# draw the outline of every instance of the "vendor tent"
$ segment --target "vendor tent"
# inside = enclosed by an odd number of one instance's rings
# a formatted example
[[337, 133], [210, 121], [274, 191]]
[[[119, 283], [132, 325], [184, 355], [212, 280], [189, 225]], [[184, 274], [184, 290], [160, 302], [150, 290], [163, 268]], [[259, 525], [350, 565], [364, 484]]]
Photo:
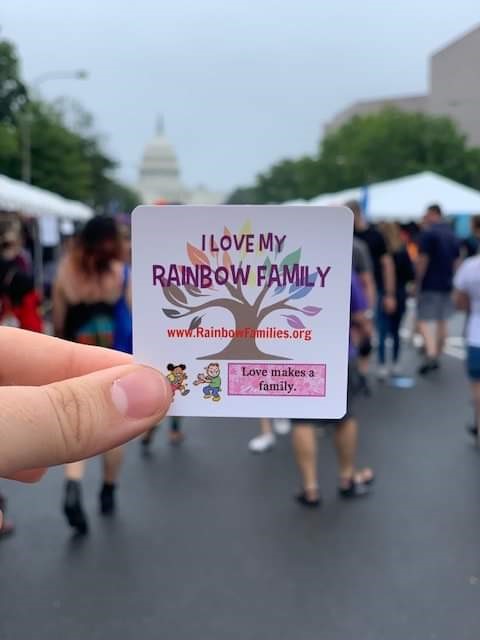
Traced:
[[432, 172], [423, 172], [418, 174], [347, 190], [331, 194], [323, 194], [309, 201], [308, 205], [340, 205], [351, 199], [355, 199], [365, 203], [365, 211], [368, 218], [372, 220], [396, 220], [400, 221], [417, 220], [421, 218], [427, 206], [432, 203], [438, 203], [446, 215], [471, 215], [480, 213], [480, 192]]
[[283, 203], [283, 205], [288, 206], [298, 206], [307, 204], [309, 203], [305, 200], [301, 199], [298, 199], [289, 201]]
[[93, 216], [93, 212], [91, 208], [80, 202], [66, 199], [59, 195], [51, 192], [2, 175], [0, 175], [0, 211], [11, 211], [18, 212], [31, 217], [51, 216], [62, 219], [75, 220], [85, 220]]

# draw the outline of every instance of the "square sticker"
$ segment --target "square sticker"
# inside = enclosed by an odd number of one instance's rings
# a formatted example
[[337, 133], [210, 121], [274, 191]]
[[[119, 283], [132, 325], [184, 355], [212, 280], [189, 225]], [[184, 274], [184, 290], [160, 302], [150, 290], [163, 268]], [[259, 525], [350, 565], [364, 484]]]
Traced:
[[352, 212], [345, 207], [283, 206], [167, 206], [138, 206], [132, 214], [133, 341], [135, 360], [155, 367], [164, 373], [171, 384], [173, 395], [170, 415], [185, 416], [315, 418], [333, 419], [343, 417], [346, 407], [353, 224]]

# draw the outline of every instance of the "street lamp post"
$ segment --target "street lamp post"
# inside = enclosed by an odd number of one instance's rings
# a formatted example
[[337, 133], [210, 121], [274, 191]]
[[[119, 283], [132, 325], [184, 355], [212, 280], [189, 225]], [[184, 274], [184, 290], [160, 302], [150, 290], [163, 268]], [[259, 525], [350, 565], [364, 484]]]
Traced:
[[[32, 176], [31, 141], [31, 135], [32, 115], [31, 104], [28, 98], [25, 106], [21, 113], [20, 118], [21, 154], [21, 173], [23, 182], [30, 184]], [[43, 249], [41, 244], [39, 224], [36, 220], [31, 229], [33, 236], [33, 242], [34, 248], [33, 252], [34, 274], [34, 278], [36, 289], [43, 292]], [[88, 75], [86, 71], [82, 70], [76, 70], [72, 71], [54, 71], [46, 72], [40, 75], [32, 81], [31, 85], [34, 90], [38, 88], [38, 86], [51, 79], [85, 79]]]
[[[20, 120], [22, 148], [22, 180], [30, 185], [32, 176], [31, 143], [31, 134], [32, 114], [30, 102], [28, 98]], [[49, 80], [64, 79], [87, 79], [88, 73], [84, 70], [75, 70], [73, 71], [54, 71], [46, 72], [36, 77], [31, 84], [35, 91], [40, 85]]]

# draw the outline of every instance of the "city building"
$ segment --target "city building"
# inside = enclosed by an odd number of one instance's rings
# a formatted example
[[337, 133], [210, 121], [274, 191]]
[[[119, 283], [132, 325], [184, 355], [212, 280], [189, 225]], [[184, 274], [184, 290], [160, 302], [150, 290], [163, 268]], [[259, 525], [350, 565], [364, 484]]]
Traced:
[[204, 186], [193, 188], [188, 188], [183, 184], [177, 156], [174, 148], [165, 135], [163, 119], [159, 118], [157, 129], [154, 137], [145, 147], [140, 167], [138, 185], [138, 190], [142, 198], [142, 202], [147, 204], [163, 202], [190, 204], [218, 204], [224, 201], [224, 194], [212, 191]]
[[480, 58], [480, 25], [479, 25], [431, 55], [429, 62], [429, 92], [424, 95], [418, 95], [391, 97], [356, 102], [337, 114], [324, 128], [327, 133], [334, 131], [354, 116], [378, 112], [383, 108], [389, 106], [408, 112], [419, 112], [450, 116], [467, 136], [469, 144], [480, 146], [480, 79], [478, 65]]

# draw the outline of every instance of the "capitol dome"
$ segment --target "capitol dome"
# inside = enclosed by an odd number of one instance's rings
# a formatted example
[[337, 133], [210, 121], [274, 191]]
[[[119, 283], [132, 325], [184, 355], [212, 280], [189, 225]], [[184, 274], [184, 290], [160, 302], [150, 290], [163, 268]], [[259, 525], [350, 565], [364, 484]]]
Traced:
[[165, 135], [162, 119], [157, 126], [156, 136], [146, 145], [140, 168], [138, 188], [144, 203], [150, 204], [160, 200], [171, 202], [184, 202], [186, 195], [186, 191], [181, 182], [180, 172], [175, 151]]

